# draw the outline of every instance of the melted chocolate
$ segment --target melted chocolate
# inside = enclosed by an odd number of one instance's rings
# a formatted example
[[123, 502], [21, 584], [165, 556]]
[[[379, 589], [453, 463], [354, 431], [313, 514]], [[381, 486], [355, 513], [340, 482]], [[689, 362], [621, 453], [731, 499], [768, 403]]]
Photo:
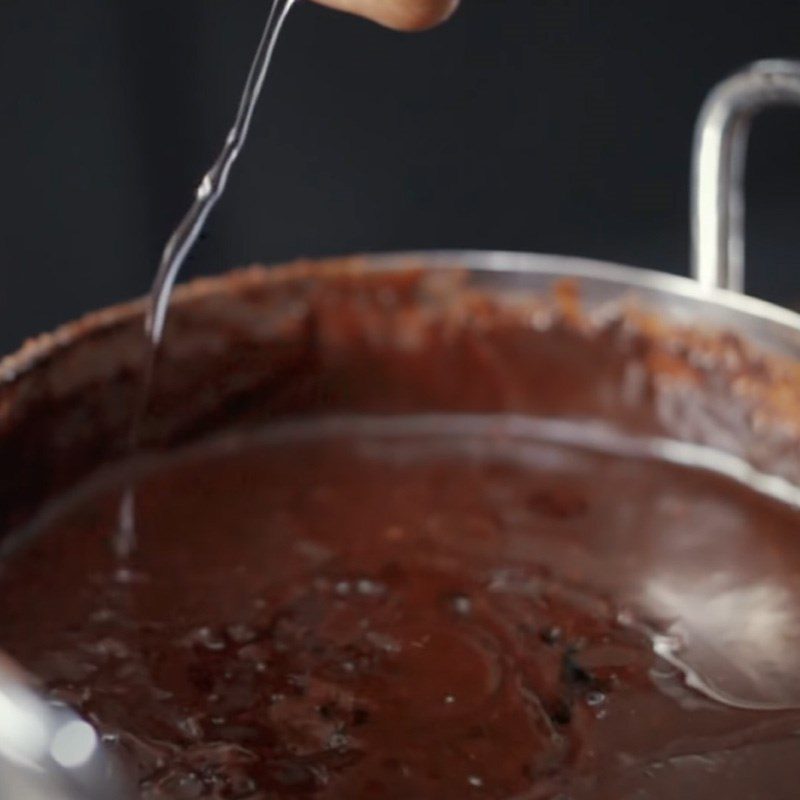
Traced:
[[[0, 522], [3, 533], [39, 515], [35, 539], [3, 562], [0, 574], [0, 645], [29, 669], [50, 693], [87, 714], [138, 775], [143, 800], [313, 798], [640, 800], [665, 797], [794, 798], [800, 707], [800, 546], [794, 501], [800, 416], [800, 374], [794, 361], [758, 353], [735, 336], [667, 325], [630, 305], [588, 317], [569, 283], [552, 298], [486, 288], [486, 274], [414, 269], [372, 273], [355, 261], [239, 273], [177, 292], [144, 439], [163, 455], [104, 474], [102, 468], [124, 451], [142, 357], [135, 307], [100, 315], [29, 345], [0, 368]], [[137, 473], [141, 546], [128, 564], [115, 561], [109, 543], [123, 486]], [[759, 483], [736, 462], [740, 480], [655, 457], [675, 455], [675, 441], [712, 447], [773, 474]], [[598, 440], [588, 420], [606, 425], [626, 446]], [[191, 445], [222, 426], [239, 431], [222, 442]], [[673, 440], [671, 448], [650, 447], [656, 436]], [[100, 479], [79, 484], [100, 467]]]
[[[603, 798], [689, 796], [793, 798], [800, 712], [737, 710], [686, 687], [682, 672], [656, 656], [642, 620], [653, 583], [698, 596], [723, 584], [789, 591], [800, 575], [797, 512], [717, 475], [644, 457], [623, 457], [533, 438], [511, 417], [382, 418], [276, 425], [253, 437], [234, 437], [139, 467], [141, 548], [124, 567], [114, 559], [108, 541], [125, 472], [91, 485], [51, 515], [35, 540], [11, 560], [0, 583], [0, 642], [44, 683], [50, 693], [72, 704], [96, 723], [139, 775], [142, 798]], [[725, 648], [724, 629], [713, 644]], [[729, 618], [731, 632], [744, 622]]]

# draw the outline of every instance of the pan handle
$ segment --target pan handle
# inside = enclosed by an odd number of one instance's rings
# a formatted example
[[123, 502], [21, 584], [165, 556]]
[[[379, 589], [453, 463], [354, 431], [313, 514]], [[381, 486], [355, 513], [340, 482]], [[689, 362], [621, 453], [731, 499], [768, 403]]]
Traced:
[[0, 652], [0, 797], [4, 800], [110, 800], [131, 800], [134, 795], [125, 774], [90, 725], [67, 707], [44, 699], [31, 686], [28, 678], [17, 665]]
[[693, 144], [691, 190], [692, 276], [703, 286], [727, 289], [738, 292], [744, 292], [744, 181], [747, 145], [752, 118], [764, 108], [779, 105], [800, 105], [800, 62], [785, 60], [767, 60], [754, 63], [724, 80], [711, 91], [702, 108], [696, 125]]

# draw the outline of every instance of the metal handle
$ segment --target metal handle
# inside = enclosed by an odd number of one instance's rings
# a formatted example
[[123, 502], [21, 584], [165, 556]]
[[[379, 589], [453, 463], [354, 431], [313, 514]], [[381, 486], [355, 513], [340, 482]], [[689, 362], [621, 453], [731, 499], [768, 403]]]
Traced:
[[744, 291], [744, 180], [747, 146], [752, 119], [763, 108], [778, 105], [800, 105], [800, 62], [784, 60], [758, 61], [721, 82], [711, 91], [701, 110], [695, 130], [692, 159], [691, 212], [692, 240], [691, 268], [693, 277], [703, 286], [728, 289], [738, 292]]
[[107, 752], [93, 728], [65, 706], [46, 701], [31, 689], [24, 674], [9, 660], [0, 653], [0, 800], [115, 800], [124, 800], [133, 796], [123, 773]]

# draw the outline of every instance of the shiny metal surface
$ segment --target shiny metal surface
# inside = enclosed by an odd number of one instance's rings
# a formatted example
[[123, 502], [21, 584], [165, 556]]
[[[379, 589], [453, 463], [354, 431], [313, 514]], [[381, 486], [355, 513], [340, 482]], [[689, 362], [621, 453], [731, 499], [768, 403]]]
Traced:
[[724, 288], [738, 292], [744, 292], [745, 275], [744, 218], [745, 211], [744, 184], [747, 145], [751, 123], [755, 114], [767, 107], [778, 105], [800, 105], [800, 62], [784, 60], [766, 60], [756, 62], [719, 83], [710, 93], [701, 110], [696, 126], [692, 157], [691, 215], [692, 249], [691, 263], [693, 276], [702, 286]]
[[64, 705], [45, 701], [29, 688], [22, 673], [8, 661], [0, 659], [0, 799], [5, 800], [124, 800], [131, 796], [123, 778], [106, 752], [94, 728]]
[[625, 297], [634, 297], [648, 308], [661, 312], [671, 321], [681, 324], [701, 324], [706, 327], [734, 331], [766, 351], [800, 360], [800, 314], [765, 301], [724, 289], [704, 286], [689, 278], [635, 267], [570, 256], [499, 251], [452, 250], [373, 254], [368, 259], [369, 266], [380, 269], [394, 269], [421, 263], [437, 268], [471, 269], [475, 283], [491, 290], [548, 292], [557, 279], [576, 278], [580, 280], [581, 297], [589, 311], [614, 303]]

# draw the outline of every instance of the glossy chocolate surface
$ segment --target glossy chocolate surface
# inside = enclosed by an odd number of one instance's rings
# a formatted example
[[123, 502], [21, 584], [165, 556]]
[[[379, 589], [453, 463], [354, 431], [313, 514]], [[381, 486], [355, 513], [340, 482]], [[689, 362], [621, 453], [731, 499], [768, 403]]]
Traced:
[[[541, 798], [794, 797], [800, 723], [800, 516], [789, 503], [706, 468], [670, 463], [654, 437], [708, 444], [734, 442], [745, 456], [760, 427], [763, 461], [788, 447], [791, 413], [774, 429], [751, 412], [775, 407], [774, 386], [791, 384], [791, 369], [753, 355], [737, 339], [666, 330], [623, 312], [595, 324], [582, 318], [571, 289], [550, 300], [505, 301], [411, 274], [403, 276], [343, 276], [255, 288], [236, 302], [273, 309], [245, 323], [211, 302], [198, 320], [217, 319], [204, 340], [191, 316], [176, 316], [165, 364], [196, 363], [196, 373], [163, 371], [150, 436], [164, 450], [224, 425], [238, 432], [105, 474], [49, 509], [34, 540], [7, 557], [0, 576], [0, 643], [53, 693], [90, 717], [135, 770], [143, 798]], [[109, 543], [121, 490], [135, 473], [139, 500], [139, 546], [130, 563], [116, 561]], [[52, 487], [65, 486], [71, 452], [75, 475], [114, 442], [86, 439], [78, 424], [62, 428], [62, 451], [52, 458]], [[51, 403], [52, 426], [69, 418], [70, 406], [29, 390], [27, 402]], [[25, 503], [5, 502], [5, 519], [26, 519]], [[30, 444], [22, 456], [22, 472], [46, 456]], [[615, 433], [604, 440], [587, 417]]]
[[[725, 584], [744, 587], [731, 611], [754, 614], [783, 609], [752, 596], [786, 589], [800, 574], [797, 513], [712, 474], [644, 459], [611, 456], [523, 437], [503, 418], [429, 421], [408, 418], [331, 427], [321, 423], [264, 432], [262, 443], [235, 440], [152, 466], [139, 483], [139, 548], [132, 562], [120, 566], [108, 546], [120, 487], [96, 488], [58, 515], [43, 536], [13, 559], [0, 583], [0, 641], [57, 696], [89, 715], [139, 773], [143, 798], [228, 797], [406, 798], [665, 797], [678, 788], [705, 797], [725, 785], [727, 798], [791, 797], [800, 712], [734, 709], [686, 686], [682, 672], [653, 655], [651, 635], [637, 626], [654, 586], [689, 597]], [[725, 648], [724, 629], [711, 631], [716, 645]]]

